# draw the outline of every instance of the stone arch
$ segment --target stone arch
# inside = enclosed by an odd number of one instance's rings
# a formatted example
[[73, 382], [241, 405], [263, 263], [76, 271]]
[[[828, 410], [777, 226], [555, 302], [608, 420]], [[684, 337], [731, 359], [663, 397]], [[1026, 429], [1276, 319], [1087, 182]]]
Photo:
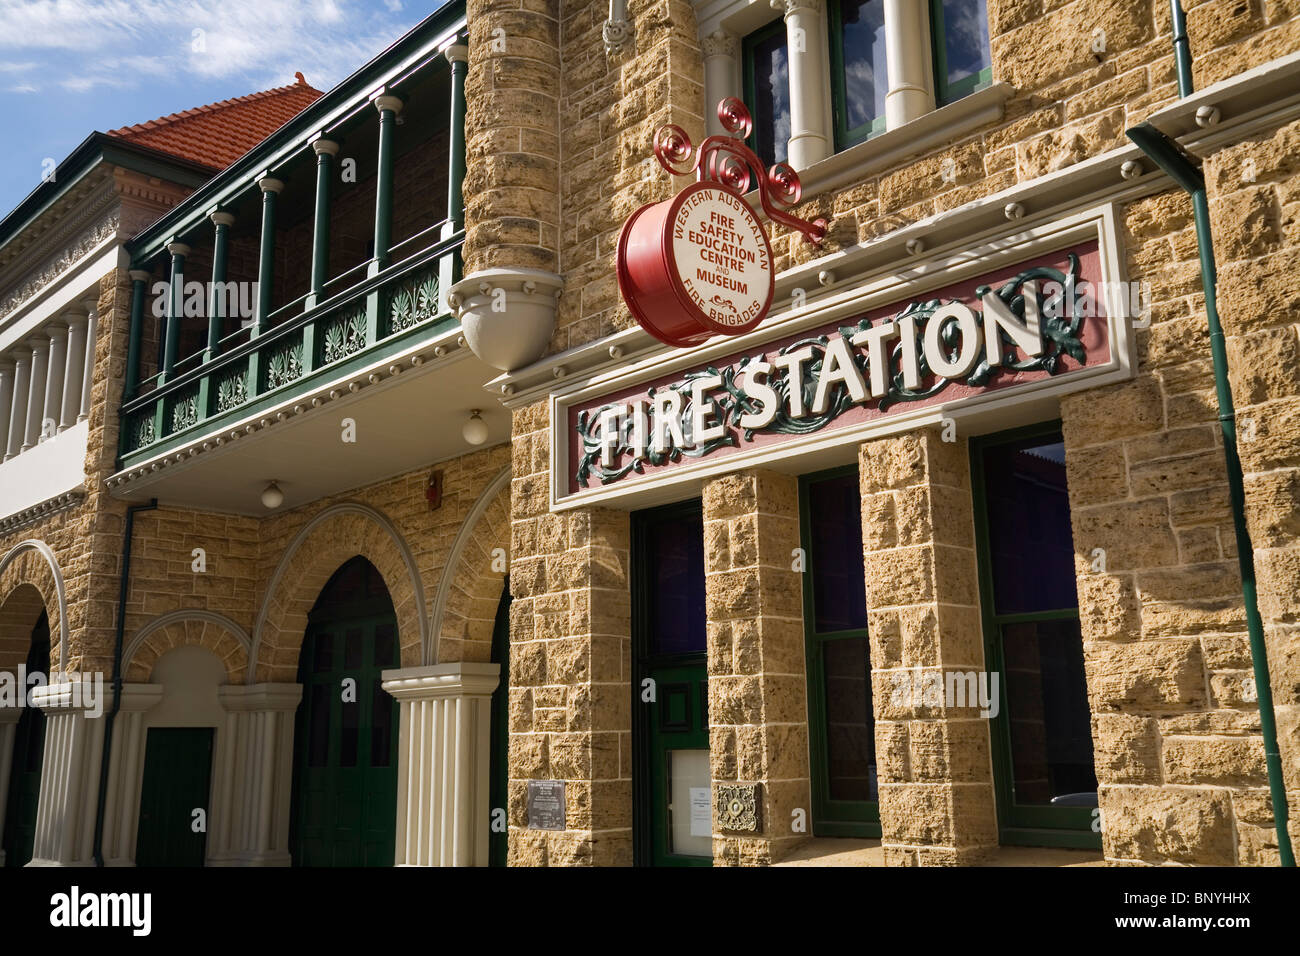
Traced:
[[493, 551], [500, 547], [505, 553], [507, 569], [511, 542], [510, 497], [511, 469], [509, 465], [488, 484], [466, 517], [449, 552], [436, 595], [432, 618], [432, 632], [436, 637], [435, 645], [426, 652], [426, 663], [454, 660], [490, 661], [492, 633], [504, 578], [501, 572], [493, 569]]
[[307, 616], [330, 577], [345, 561], [360, 555], [371, 562], [383, 578], [396, 612], [402, 667], [419, 665], [429, 629], [423, 588], [416, 560], [405, 540], [387, 516], [369, 506], [356, 502], [344, 502], [326, 509], [305, 525], [290, 543], [272, 575], [253, 632], [250, 667], [245, 682], [269, 681], [290, 682], [296, 680], [299, 650], [307, 625]]
[[50, 669], [52, 673], [65, 667], [69, 652], [66, 590], [62, 573], [55, 554], [48, 544], [36, 539], [27, 539], [13, 546], [0, 560], [0, 669], [10, 670], [26, 659], [31, 632], [43, 610], [48, 614], [51, 637]]
[[251, 640], [245, 631], [233, 621], [217, 613], [190, 609], [182, 609], [159, 616], [140, 628], [127, 642], [123, 656], [123, 678], [129, 682], [145, 682], [150, 681], [156, 662], [171, 649], [184, 646], [199, 646], [209, 651], [224, 664], [229, 684], [245, 682], [250, 658]]

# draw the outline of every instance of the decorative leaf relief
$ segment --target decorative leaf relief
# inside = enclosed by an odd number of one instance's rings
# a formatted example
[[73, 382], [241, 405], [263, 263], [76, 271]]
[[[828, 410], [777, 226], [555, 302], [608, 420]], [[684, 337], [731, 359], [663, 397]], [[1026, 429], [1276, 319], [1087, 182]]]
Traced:
[[127, 451], [134, 451], [152, 444], [156, 438], [154, 423], [154, 410], [152, 406], [134, 414], [127, 423]]
[[393, 292], [390, 299], [389, 318], [389, 335], [397, 333], [436, 316], [439, 312], [439, 285], [438, 278], [433, 272], [429, 272], [411, 282], [398, 287]]
[[185, 393], [178, 395], [173, 401], [171, 419], [171, 433], [176, 433], [197, 424], [199, 419], [198, 396], [198, 387], [194, 386]]
[[247, 401], [247, 367], [241, 367], [226, 375], [217, 382], [217, 399], [216, 406], [217, 412], [223, 412], [237, 407]]
[[324, 364], [329, 364], [340, 360], [363, 349], [366, 343], [366, 310], [363, 306], [350, 313], [345, 314], [324, 323], [323, 331], [322, 359]]
[[303, 360], [303, 348], [301, 335], [295, 340], [282, 345], [268, 356], [266, 371], [266, 386], [268, 390], [276, 388], [300, 378], [304, 372]]

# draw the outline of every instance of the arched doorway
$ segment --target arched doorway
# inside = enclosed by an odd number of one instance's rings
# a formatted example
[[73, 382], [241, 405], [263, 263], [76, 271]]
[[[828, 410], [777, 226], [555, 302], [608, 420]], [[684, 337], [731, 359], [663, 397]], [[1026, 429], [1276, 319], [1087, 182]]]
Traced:
[[[39, 707], [24, 706], [16, 728], [3, 831], [3, 843], [6, 867], [21, 867], [30, 861], [33, 853], [43, 754], [43, 746], [46, 716]], [[26, 665], [26, 677], [38, 673], [48, 682], [50, 658], [50, 631], [48, 615], [42, 610], [32, 634]], [[18, 694], [27, 694], [30, 683], [18, 687]]]
[[396, 702], [381, 687], [382, 671], [400, 666], [396, 614], [382, 576], [368, 560], [357, 556], [339, 568], [327, 583], [308, 618], [308, 626], [299, 657], [298, 679], [304, 690], [295, 732], [294, 777], [290, 848], [295, 866], [388, 866], [394, 863], [396, 814], [398, 713]]
[[489, 865], [495, 867], [506, 867], [508, 852], [508, 837], [506, 826], [508, 793], [509, 697], [509, 610], [511, 602], [508, 578], [503, 588], [496, 615], [492, 640], [491, 661], [500, 665], [500, 678], [491, 700], [489, 804], [490, 808]]

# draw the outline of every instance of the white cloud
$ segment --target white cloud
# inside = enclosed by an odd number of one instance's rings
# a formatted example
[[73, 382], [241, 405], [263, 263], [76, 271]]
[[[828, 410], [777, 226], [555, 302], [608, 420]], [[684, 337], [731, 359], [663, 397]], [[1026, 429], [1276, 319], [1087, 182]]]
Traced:
[[7, 92], [26, 94], [39, 92], [38, 88], [28, 83], [21, 83], [7, 88]]

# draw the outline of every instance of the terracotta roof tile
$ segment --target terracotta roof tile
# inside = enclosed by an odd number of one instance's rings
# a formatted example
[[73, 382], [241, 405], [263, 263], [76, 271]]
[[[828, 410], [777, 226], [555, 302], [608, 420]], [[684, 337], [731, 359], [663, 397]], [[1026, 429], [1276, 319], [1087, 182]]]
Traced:
[[322, 92], [309, 86], [300, 72], [295, 84], [230, 99], [182, 111], [147, 122], [110, 131], [107, 135], [205, 165], [215, 170], [223, 169], [274, 133], [305, 108], [321, 96]]

